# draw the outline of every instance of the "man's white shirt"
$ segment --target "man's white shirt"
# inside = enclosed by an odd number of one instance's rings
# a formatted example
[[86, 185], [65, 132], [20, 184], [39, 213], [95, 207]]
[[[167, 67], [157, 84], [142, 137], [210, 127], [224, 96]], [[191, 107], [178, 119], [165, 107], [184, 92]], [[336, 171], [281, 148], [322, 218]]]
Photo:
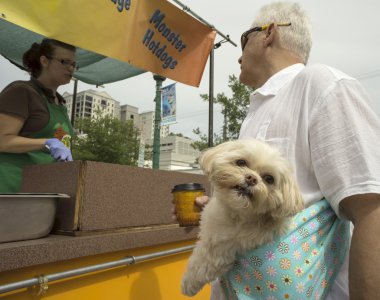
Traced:
[[[339, 210], [339, 203], [345, 198], [351, 195], [367, 193], [380, 193], [380, 121], [371, 106], [369, 98], [363, 88], [357, 80], [333, 68], [323, 65], [315, 65], [306, 67], [302, 64], [296, 64], [286, 68], [275, 74], [260, 88], [250, 96], [250, 106], [240, 131], [240, 139], [254, 138], [262, 140], [276, 147], [292, 164], [297, 181], [303, 194], [305, 205], [308, 206], [325, 197], [339, 217], [345, 218]], [[341, 300], [348, 299], [348, 256], [336, 279], [327, 300]], [[218, 285], [214, 284], [211, 300], [222, 299]]]

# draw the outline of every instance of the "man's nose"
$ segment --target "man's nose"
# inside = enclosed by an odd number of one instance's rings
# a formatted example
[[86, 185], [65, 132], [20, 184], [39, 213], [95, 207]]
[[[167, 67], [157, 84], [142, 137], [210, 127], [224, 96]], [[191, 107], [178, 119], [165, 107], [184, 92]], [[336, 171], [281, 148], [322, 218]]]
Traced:
[[238, 63], [241, 64], [242, 62], [242, 56], [240, 56], [238, 60]]

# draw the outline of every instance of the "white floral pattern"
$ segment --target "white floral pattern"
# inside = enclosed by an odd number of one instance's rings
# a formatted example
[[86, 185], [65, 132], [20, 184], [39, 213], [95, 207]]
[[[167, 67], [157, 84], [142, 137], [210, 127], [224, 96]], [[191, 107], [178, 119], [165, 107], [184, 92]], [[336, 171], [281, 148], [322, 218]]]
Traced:
[[238, 257], [232, 269], [222, 277], [221, 282], [226, 298], [230, 300], [236, 299], [243, 300], [253, 299], [257, 300], [272, 299], [309, 299], [324, 300], [344, 260], [348, 248], [349, 222], [338, 219], [326, 200], [323, 199], [295, 216], [291, 221], [291, 225], [288, 233], [272, 242], [247, 253], [243, 256]]

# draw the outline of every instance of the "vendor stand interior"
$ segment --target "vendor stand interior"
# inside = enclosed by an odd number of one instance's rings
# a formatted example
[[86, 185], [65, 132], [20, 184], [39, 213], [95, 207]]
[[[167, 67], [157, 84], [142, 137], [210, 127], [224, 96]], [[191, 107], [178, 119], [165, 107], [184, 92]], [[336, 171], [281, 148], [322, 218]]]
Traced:
[[[27, 166], [24, 170], [22, 190], [29, 193], [63, 193], [71, 197], [58, 199], [55, 224], [51, 235], [37, 239], [0, 243], [0, 299], [145, 299], [185, 299], [180, 290], [181, 278], [198, 232], [198, 227], [181, 227], [171, 219], [172, 196], [171, 190], [175, 184], [186, 182], [200, 182], [209, 192], [209, 185], [204, 175], [179, 172], [147, 169], [104, 163], [84, 161], [76, 161], [60, 164]], [[210, 288], [206, 287], [193, 299], [209, 299]]]

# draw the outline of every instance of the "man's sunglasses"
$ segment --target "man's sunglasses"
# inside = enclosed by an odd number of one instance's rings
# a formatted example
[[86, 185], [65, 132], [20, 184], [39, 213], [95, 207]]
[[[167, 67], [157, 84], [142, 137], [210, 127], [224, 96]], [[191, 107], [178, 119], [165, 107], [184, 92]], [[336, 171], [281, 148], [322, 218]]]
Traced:
[[[241, 47], [243, 51], [248, 41], [248, 35], [253, 32], [258, 31], [263, 31], [267, 29], [270, 25], [269, 23], [268, 25], [264, 25], [259, 27], [254, 27], [248, 30], [242, 34], [241, 39]], [[289, 26], [292, 24], [290, 23], [280, 23], [282, 24], [277, 24], [277, 26]]]

